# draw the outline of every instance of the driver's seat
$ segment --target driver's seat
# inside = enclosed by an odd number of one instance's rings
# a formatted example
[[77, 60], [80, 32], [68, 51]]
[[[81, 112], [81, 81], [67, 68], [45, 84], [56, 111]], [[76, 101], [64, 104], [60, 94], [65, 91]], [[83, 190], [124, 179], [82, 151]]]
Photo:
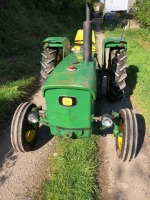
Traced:
[[[73, 52], [75, 50], [80, 50], [81, 49], [81, 45], [83, 45], [83, 29], [79, 29], [77, 32], [75, 39], [73, 49], [72, 47]], [[92, 51], [96, 51], [95, 42], [96, 42], [95, 39], [94, 31], [92, 31]]]

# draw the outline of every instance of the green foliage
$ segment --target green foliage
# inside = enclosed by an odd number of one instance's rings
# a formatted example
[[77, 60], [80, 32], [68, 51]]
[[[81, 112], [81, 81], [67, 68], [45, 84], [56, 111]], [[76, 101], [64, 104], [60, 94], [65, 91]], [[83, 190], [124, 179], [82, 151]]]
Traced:
[[147, 28], [145, 27], [150, 27], [150, 16], [149, 12], [150, 8], [150, 1], [148, 0], [137, 0], [134, 7], [134, 12], [136, 17], [140, 23], [142, 27]]
[[96, 178], [98, 171], [97, 169], [98, 165], [98, 157], [97, 153], [98, 151], [97, 138], [93, 136], [92, 138], [73, 140], [68, 140], [60, 138], [57, 142], [56, 147], [56, 151], [57, 153], [52, 163], [53, 167], [49, 180], [44, 187], [43, 200], [57, 199], [58, 200], [73, 200], [71, 199], [78, 200], [99, 200], [99, 194], [98, 187], [96, 182]]

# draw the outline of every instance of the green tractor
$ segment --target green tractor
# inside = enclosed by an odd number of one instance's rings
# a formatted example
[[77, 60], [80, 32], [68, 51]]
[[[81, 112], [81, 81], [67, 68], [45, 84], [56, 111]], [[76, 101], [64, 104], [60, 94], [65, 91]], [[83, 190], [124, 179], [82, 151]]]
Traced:
[[[123, 97], [123, 90], [125, 86], [126, 70], [126, 54], [127, 42], [122, 38], [107, 38], [103, 41], [102, 64], [102, 68], [97, 62], [97, 60], [94, 35], [92, 29], [92, 24], [90, 20], [90, 10], [89, 3], [87, 0], [86, 5], [86, 20], [83, 24], [83, 30], [79, 30], [75, 39], [74, 45], [70, 48], [70, 41], [65, 37], [50, 37], [44, 40], [43, 43], [44, 50], [42, 54], [41, 69], [41, 75], [43, 83], [42, 88], [42, 94], [46, 102], [46, 110], [43, 110], [41, 106], [37, 107], [35, 104], [27, 102], [20, 104], [16, 110], [13, 117], [11, 127], [11, 141], [14, 149], [20, 152], [26, 152], [32, 150], [35, 141], [38, 135], [39, 124], [42, 124], [50, 128], [50, 135], [59, 136], [66, 138], [83, 138], [91, 136], [94, 124], [98, 123], [101, 130], [107, 129], [113, 127], [113, 132], [116, 139], [116, 149], [119, 159], [126, 161], [130, 161], [135, 157], [137, 146], [137, 137], [138, 133], [137, 128], [137, 121], [133, 110], [126, 108], [121, 110], [117, 113], [113, 111], [111, 113], [100, 116], [95, 116], [95, 110], [96, 100], [101, 96], [101, 92], [103, 76], [107, 76], [107, 95], [110, 100], [117, 101]], [[106, 50], [109, 49], [109, 55], [106, 57]]]

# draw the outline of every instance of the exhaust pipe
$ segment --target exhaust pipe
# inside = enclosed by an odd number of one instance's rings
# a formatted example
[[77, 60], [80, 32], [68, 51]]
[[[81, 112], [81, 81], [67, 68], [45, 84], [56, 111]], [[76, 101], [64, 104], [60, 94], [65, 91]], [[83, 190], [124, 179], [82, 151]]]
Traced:
[[83, 47], [83, 59], [86, 61], [92, 61], [92, 22], [90, 20], [90, 8], [89, 1], [87, 0], [86, 3], [86, 20], [83, 24], [83, 42], [84, 40]]

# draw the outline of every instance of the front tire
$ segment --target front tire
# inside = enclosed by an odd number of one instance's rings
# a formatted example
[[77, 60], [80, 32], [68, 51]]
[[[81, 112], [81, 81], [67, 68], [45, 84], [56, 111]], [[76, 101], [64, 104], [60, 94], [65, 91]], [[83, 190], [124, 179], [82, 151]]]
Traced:
[[138, 133], [137, 122], [135, 114], [133, 111], [134, 110], [126, 109], [121, 109], [119, 113], [120, 114], [119, 127], [120, 135], [116, 137], [116, 151], [119, 159], [123, 160], [124, 161], [130, 161], [134, 158], [136, 154], [137, 148]]
[[28, 114], [32, 111], [32, 109], [36, 107], [36, 105], [32, 103], [27, 102], [19, 105], [14, 114], [11, 125], [11, 142], [14, 149], [19, 152], [24, 152], [31, 151], [31, 148], [32, 150], [34, 144], [37, 137], [39, 127], [39, 123], [34, 124], [29, 123], [27, 118]]

